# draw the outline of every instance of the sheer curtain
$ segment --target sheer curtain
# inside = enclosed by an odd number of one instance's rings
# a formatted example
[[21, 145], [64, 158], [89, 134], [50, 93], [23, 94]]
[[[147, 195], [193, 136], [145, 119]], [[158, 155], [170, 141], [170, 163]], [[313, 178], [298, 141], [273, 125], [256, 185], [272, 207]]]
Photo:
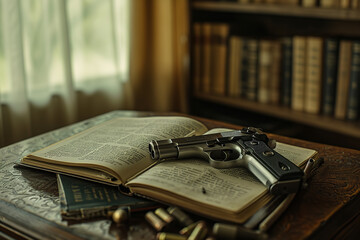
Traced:
[[127, 97], [129, 85], [130, 17], [130, 0], [70, 0], [0, 0], [0, 147], [28, 137], [96, 115], [116, 109], [129, 107], [132, 101]]
[[132, 46], [131, 53], [130, 75], [133, 92], [136, 94], [133, 101], [134, 106], [138, 109], [146, 110], [186, 112], [188, 104], [187, 102], [189, 66], [189, 11], [188, 0], [132, 0], [132, 15], [131, 24], [132, 33], [131, 42]]

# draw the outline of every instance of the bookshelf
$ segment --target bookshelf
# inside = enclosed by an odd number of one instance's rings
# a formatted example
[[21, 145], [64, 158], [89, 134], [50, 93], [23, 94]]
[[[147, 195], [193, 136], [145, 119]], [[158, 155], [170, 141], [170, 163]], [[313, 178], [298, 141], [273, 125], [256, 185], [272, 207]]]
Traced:
[[[201, 107], [203, 111], [212, 112], [215, 118], [217, 114], [211, 106], [215, 104], [236, 110], [240, 110], [266, 117], [279, 119], [321, 130], [334, 138], [342, 137], [343, 145], [354, 148], [360, 147], [354, 140], [360, 142], [360, 120], [359, 116], [352, 120], [336, 117], [334, 113], [324, 113], [322, 99], [320, 109], [314, 113], [303, 110], [294, 110], [292, 106], [284, 104], [281, 98], [278, 102], [260, 102], [258, 96], [254, 99], [250, 99], [242, 94], [234, 96], [230, 93], [231, 85], [229, 65], [231, 61], [230, 52], [230, 42], [232, 37], [248, 38], [260, 40], [291, 38], [298, 36], [313, 37], [324, 42], [329, 38], [336, 38], [339, 46], [342, 40], [355, 42], [360, 40], [360, 9], [342, 8], [325, 8], [320, 6], [308, 7], [301, 6], [301, 2], [297, 5], [265, 4], [242, 4], [235, 1], [190, 1], [192, 42], [191, 51], [191, 78], [189, 86], [190, 98], [190, 112], [195, 115], [200, 111], [198, 102], [202, 102]], [[203, 83], [203, 76], [198, 76], [199, 71], [203, 71], [203, 67], [199, 65], [199, 49], [206, 40], [204, 36], [200, 36], [197, 27], [207, 25], [225, 25], [229, 28], [225, 39], [216, 40], [220, 44], [215, 55], [217, 59], [224, 59], [225, 51], [227, 64], [214, 71], [222, 71], [225, 78], [212, 80], [225, 85], [226, 90], [214, 91], [200, 87]], [[321, 99], [323, 94], [323, 67], [324, 61], [323, 52], [321, 52], [321, 93]], [[257, 52], [259, 58], [260, 53], [259, 44]], [[259, 81], [259, 72], [256, 79]], [[347, 141], [353, 143], [346, 145]], [[226, 50], [220, 50], [224, 46]], [[260, 71], [258, 66], [256, 71]], [[283, 90], [279, 90], [281, 95]], [[334, 145], [334, 141], [329, 143]]]

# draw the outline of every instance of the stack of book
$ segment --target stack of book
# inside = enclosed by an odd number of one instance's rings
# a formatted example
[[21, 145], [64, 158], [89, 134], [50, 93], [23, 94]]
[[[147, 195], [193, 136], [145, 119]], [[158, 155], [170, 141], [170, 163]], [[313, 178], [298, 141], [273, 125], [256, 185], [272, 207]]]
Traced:
[[194, 54], [193, 75], [195, 92], [246, 99], [266, 104], [273, 104], [286, 106], [295, 110], [316, 114], [321, 114], [341, 119], [355, 120], [359, 118], [360, 105], [359, 87], [360, 81], [360, 40], [312, 36], [293, 36], [277, 38], [264, 37], [260, 38], [248, 36], [231, 35], [230, 24], [194, 23]]

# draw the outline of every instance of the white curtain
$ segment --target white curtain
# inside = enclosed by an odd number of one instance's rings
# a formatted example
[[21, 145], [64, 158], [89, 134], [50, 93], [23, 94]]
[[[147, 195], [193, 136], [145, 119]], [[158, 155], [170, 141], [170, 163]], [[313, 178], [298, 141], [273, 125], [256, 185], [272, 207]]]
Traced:
[[96, 115], [120, 108], [127, 108], [126, 91], [129, 75], [130, 0], [0, 0], [0, 147], [55, 128]]

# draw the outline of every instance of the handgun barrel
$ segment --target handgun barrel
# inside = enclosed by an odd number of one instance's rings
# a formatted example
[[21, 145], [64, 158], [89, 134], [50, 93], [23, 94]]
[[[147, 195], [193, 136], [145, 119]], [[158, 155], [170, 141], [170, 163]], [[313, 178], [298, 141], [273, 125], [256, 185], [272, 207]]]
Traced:
[[155, 141], [157, 140], [152, 140], [149, 144], [149, 151], [152, 159], [154, 160], [158, 160], [168, 158], [176, 158], [178, 155], [178, 151], [177, 144], [171, 142], [166, 144], [162, 141], [164, 143], [159, 145], [159, 142]]
[[178, 147], [183, 146], [191, 145], [195, 145], [205, 143], [208, 141], [215, 140], [219, 137], [221, 137], [221, 134], [211, 134], [207, 135], [195, 136], [190, 137], [178, 138], [162, 140], [156, 141], [158, 140], [152, 140], [149, 144], [149, 150], [151, 157], [155, 160], [171, 158], [177, 158], [179, 153], [179, 151]]

